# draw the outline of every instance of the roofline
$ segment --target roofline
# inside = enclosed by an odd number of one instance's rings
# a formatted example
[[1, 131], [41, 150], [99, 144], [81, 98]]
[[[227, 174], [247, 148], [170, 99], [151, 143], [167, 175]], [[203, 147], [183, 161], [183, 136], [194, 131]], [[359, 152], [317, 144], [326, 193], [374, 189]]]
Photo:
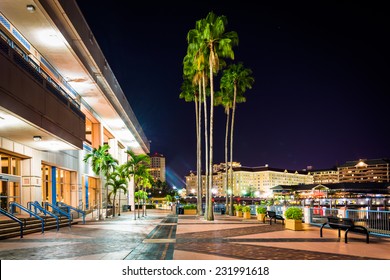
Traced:
[[[54, 22], [90, 75], [99, 86], [104, 93], [105, 97], [122, 118], [128, 128], [134, 136], [146, 154], [150, 152], [150, 143], [144, 133], [127, 99], [120, 86], [105, 57], [75, 0], [58, 0], [54, 1], [48, 0], [39, 0], [45, 11]], [[61, 12], [61, 16], [57, 15]]]

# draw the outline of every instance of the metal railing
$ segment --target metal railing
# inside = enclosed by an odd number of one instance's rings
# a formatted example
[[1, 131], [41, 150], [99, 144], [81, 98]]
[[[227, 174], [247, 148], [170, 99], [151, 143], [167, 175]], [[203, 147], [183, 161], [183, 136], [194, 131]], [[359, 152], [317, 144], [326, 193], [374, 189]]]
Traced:
[[0, 213], [18, 223], [19, 223], [20, 227], [20, 238], [23, 238], [23, 228], [25, 225], [25, 223], [21, 221], [21, 220], [17, 218], [12, 214], [8, 212], [1, 208], [0, 209]]
[[[80, 104], [67, 93], [63, 88], [63, 86], [71, 92], [74, 96], [78, 95], [74, 89], [70, 86], [62, 76], [56, 75], [55, 71], [50, 65], [47, 61], [41, 58], [42, 63], [48, 68], [57, 79], [61, 81], [62, 85], [61, 86], [51, 78], [52, 77], [48, 74], [16, 44], [5, 34], [0, 30], [0, 50], [2, 50], [4, 54], [8, 55], [12, 60], [31, 75], [36, 80], [48, 90], [63, 102], [67, 105], [69, 104], [70, 109], [83, 119], [85, 119], [85, 115], [81, 112], [80, 108]], [[13, 55], [12, 52], [13, 51], [18, 55]], [[46, 79], [47, 83], [42, 82]]]
[[313, 225], [319, 226], [326, 222], [328, 216], [333, 216], [349, 218], [353, 220], [355, 224], [367, 228], [367, 229], [371, 235], [376, 235], [390, 237], [390, 211], [374, 210], [361, 209], [359, 210], [355, 209], [335, 208], [310, 208], [310, 219], [308, 222]]
[[41, 206], [38, 201], [34, 201], [36, 202], [29, 202], [28, 201], [27, 206], [31, 212], [33, 206], [35, 214], [38, 214], [38, 210], [39, 211], [45, 215], [45, 216], [48, 215], [56, 219], [57, 231], [59, 231], [59, 217], [54, 214], [48, 211]]
[[82, 210], [74, 207], [70, 205], [66, 204], [62, 202], [57, 202], [57, 204], [59, 207], [63, 207], [67, 208], [68, 214], [72, 210], [82, 215], [83, 220], [83, 224], [85, 224], [85, 211]]
[[50, 207], [52, 208], [52, 212], [55, 214], [61, 215], [67, 217], [69, 221], [69, 227], [71, 227], [72, 216], [71, 214], [64, 211], [57, 206], [54, 205], [48, 202], [45, 202], [44, 204], [44, 208], [47, 209]]
[[11, 214], [14, 214], [16, 212], [15, 209], [18, 208], [22, 211], [23, 211], [29, 214], [30, 217], [33, 216], [37, 219], [41, 221], [41, 230], [43, 234], [44, 232], [44, 230], [45, 220], [37, 214], [36, 214], [32, 211], [21, 205], [13, 201], [9, 203], [10, 209]]
[[347, 209], [346, 212], [346, 217], [354, 220], [355, 224], [366, 227], [370, 234], [381, 235], [386, 236], [390, 236], [390, 211], [363, 210]]

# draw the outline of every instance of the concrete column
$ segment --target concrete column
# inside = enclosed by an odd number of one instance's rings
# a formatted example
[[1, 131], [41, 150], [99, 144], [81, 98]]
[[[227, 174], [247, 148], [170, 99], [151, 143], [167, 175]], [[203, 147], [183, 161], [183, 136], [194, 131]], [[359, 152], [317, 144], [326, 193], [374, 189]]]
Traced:
[[312, 219], [311, 214], [313, 213], [310, 211], [310, 207], [308, 206], [307, 206], [303, 208], [304, 212], [304, 223], [310, 223]]
[[117, 139], [109, 139], [108, 143], [110, 147], [109, 152], [115, 159], [119, 160], [118, 147], [118, 143]]
[[31, 154], [31, 158], [21, 160], [21, 174], [22, 178], [21, 187], [21, 203], [23, 206], [27, 206], [27, 202], [32, 201], [38, 201], [40, 204], [42, 201], [42, 179], [41, 162], [41, 158], [39, 152], [31, 150], [29, 151]]

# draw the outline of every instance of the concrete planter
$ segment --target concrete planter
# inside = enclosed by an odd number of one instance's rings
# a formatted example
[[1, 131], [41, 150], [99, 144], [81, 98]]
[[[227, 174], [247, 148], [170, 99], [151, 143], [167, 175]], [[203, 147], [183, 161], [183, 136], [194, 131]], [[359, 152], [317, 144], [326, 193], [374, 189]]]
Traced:
[[197, 214], [197, 210], [195, 209], [184, 209], [184, 215], [196, 215]]
[[303, 221], [299, 220], [286, 219], [285, 222], [285, 228], [287, 229], [299, 231], [299, 230], [303, 230], [302, 222]]
[[246, 219], [251, 219], [251, 213], [249, 212], [244, 212], [243, 214], [243, 218]]
[[257, 220], [258, 220], [262, 222], [264, 221], [265, 215], [266, 214], [257, 214]]

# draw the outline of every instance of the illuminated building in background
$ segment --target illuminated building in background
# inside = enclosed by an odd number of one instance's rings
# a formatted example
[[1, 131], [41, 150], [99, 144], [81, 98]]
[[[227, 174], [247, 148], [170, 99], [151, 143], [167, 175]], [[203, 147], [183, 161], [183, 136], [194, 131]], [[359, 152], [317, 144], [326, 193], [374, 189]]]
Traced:
[[338, 170], [339, 182], [351, 182], [355, 183], [376, 182], [380, 183], [383, 182], [390, 182], [390, 171], [389, 167], [390, 161], [389, 159], [362, 159], [354, 161], [349, 161], [342, 165], [337, 168]]
[[166, 180], [166, 171], [165, 158], [162, 154], [156, 153], [154, 153], [154, 154], [150, 156], [151, 163], [150, 166], [150, 173], [153, 178], [155, 181], [160, 180], [161, 182], [165, 182]]
[[[248, 196], [265, 198], [273, 195], [271, 188], [278, 185], [288, 185], [311, 184], [313, 183], [313, 176], [304, 171], [297, 171], [284, 169], [272, 168], [267, 165], [259, 167], [244, 167], [238, 164], [233, 169], [233, 196]], [[217, 196], [225, 196], [225, 178], [226, 174], [224, 170], [215, 168], [215, 172], [213, 174], [213, 181], [214, 185], [212, 188], [213, 193]], [[191, 171], [190, 174], [186, 176], [186, 186], [187, 194], [190, 193], [196, 195], [197, 191], [197, 174]], [[205, 175], [202, 173], [202, 184], [203, 188], [202, 193], [205, 194]], [[229, 183], [230, 185], [230, 176], [228, 176]]]

